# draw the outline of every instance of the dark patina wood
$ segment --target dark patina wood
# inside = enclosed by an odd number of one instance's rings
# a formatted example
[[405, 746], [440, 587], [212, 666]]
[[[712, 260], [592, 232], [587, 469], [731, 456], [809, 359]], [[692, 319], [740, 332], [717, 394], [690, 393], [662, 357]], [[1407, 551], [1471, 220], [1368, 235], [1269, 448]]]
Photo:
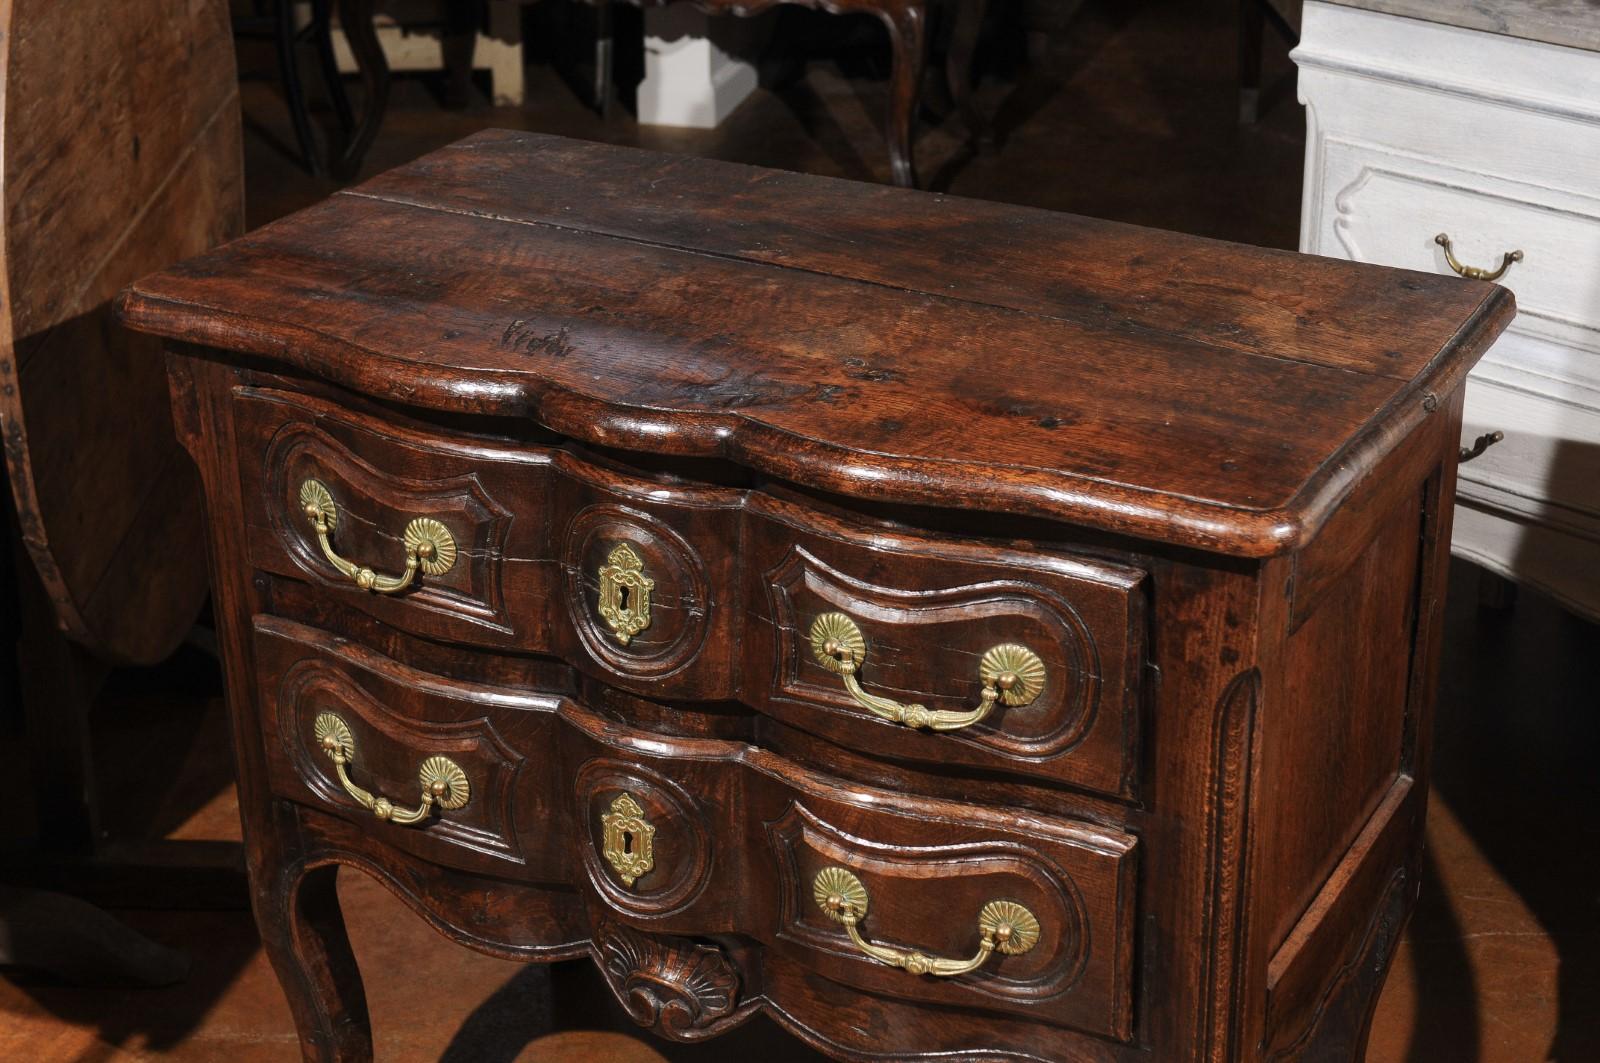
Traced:
[[[122, 301], [126, 321], [168, 338], [175, 419], [204, 479], [257, 915], [311, 1060], [369, 1058], [365, 1004], [331, 885], [338, 864], [372, 873], [452, 938], [494, 954], [538, 962], [590, 954], [635, 1020], [675, 1039], [703, 1040], [762, 1010], [822, 1051], [846, 1059], [882, 1054], [1109, 1061], [1357, 1058], [1387, 960], [1416, 892], [1438, 632], [1465, 372], [1514, 311], [1502, 288], [1238, 247], [1027, 210], [510, 133], [484, 133], [135, 286]], [[950, 715], [981, 704], [985, 652], [1011, 642], [1036, 652], [1045, 677], [1037, 697], [952, 731], [917, 730], [868, 711], [811, 647], [810, 626], [829, 611], [851, 616], [866, 643], [855, 676], [868, 694]], [[871, 899], [860, 926], [867, 940], [953, 959], [975, 953], [985, 903], [1015, 901], [1039, 917], [1039, 944], [945, 980], [864, 957], [810, 895], [816, 873], [834, 865], [853, 871]], [[323, 556], [299, 492], [314, 477], [340, 512], [330, 542], [383, 575], [403, 569], [405, 523], [431, 515], [459, 545], [454, 565], [393, 596], [362, 590]], [[376, 820], [339, 782], [316, 728], [326, 712], [347, 723], [356, 785], [412, 806], [426, 757], [451, 757], [471, 781], [472, 799], [410, 826]], [[622, 641], [601, 615], [605, 568], [623, 545], [650, 580], [649, 624]], [[606, 858], [605, 820], [625, 794], [652, 827], [653, 865], [628, 882]]]

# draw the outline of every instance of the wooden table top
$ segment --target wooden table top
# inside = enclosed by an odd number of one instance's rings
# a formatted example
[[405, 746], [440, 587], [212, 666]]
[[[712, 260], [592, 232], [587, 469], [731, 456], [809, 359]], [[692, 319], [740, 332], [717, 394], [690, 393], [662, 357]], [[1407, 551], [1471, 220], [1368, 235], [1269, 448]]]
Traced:
[[1302, 546], [1359, 478], [1450, 393], [1515, 312], [1511, 294], [1499, 286], [1229, 244], [1050, 212], [508, 131], [485, 131], [131, 287], [121, 305], [129, 325], [180, 340], [253, 353], [384, 399], [426, 408], [525, 417], [588, 444], [666, 454], [720, 456], [777, 477], [855, 497], [1030, 515], [1241, 556], [1266, 556]]

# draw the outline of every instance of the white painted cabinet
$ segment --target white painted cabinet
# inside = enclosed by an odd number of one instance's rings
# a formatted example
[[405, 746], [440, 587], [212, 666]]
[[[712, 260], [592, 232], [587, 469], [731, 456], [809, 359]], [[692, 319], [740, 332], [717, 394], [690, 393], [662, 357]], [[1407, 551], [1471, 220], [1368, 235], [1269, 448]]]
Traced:
[[[1581, 614], [1600, 620], [1600, 49], [1600, 8], [1575, 9], [1585, 22], [1566, 28], [1550, 14], [1567, 0], [1503, 0], [1456, 4], [1446, 1], [1416, 8], [1447, 20], [1458, 6], [1467, 25], [1451, 25], [1357, 7], [1308, 2], [1296, 61], [1308, 128], [1301, 238], [1302, 251], [1439, 273], [1451, 269], [1435, 236], [1446, 233], [1461, 264], [1494, 270], [1511, 251], [1523, 252], [1500, 279], [1517, 295], [1519, 315], [1469, 380], [1463, 443], [1495, 430], [1505, 439], [1461, 467], [1453, 551], [1508, 577], [1543, 590]], [[1410, 0], [1371, 0], [1371, 6], [1405, 10]], [[1551, 39], [1509, 36], [1507, 26]], [[1545, 17], [1535, 29], [1523, 14]]]

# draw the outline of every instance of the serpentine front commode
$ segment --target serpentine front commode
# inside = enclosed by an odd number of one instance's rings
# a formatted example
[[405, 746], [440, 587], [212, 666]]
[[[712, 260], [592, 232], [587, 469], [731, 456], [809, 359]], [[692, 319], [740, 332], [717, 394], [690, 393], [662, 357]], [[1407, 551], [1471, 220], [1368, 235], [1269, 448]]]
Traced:
[[336, 912], [335, 867], [372, 874], [456, 942], [529, 963], [588, 956], [631, 1018], [667, 1037], [699, 1042], [763, 1012], [822, 1053], [844, 1059], [1094, 1061], [1353, 1060], [1416, 887], [1464, 374], [1513, 312], [1495, 285], [1386, 271], [1015, 208], [521, 134], [488, 131], [133, 287], [120, 304], [128, 324], [167, 337], [175, 423], [206, 484], [215, 589], [257, 918], [310, 1060], [369, 1060], [372, 1041], [358, 972]]

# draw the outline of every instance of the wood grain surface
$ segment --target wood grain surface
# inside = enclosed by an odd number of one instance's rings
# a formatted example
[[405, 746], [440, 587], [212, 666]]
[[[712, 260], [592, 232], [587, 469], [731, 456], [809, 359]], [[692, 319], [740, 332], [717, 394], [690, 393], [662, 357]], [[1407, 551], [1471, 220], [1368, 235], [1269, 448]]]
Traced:
[[42, 0], [10, 0], [0, 4], [0, 107], [5, 119], [0, 154], [0, 427], [22, 538], [64, 630], [93, 651], [115, 661], [148, 663], [166, 656], [192, 623], [206, 592], [197, 482], [173, 439], [158, 342], [122, 329], [109, 314], [109, 300], [128, 282], [243, 231], [240, 123], [227, 3], [217, 0], [97, 0], [69, 5]]
[[1353, 485], [1452, 390], [1514, 312], [1504, 289], [1171, 236], [1067, 216], [499, 132], [470, 139], [134, 287], [121, 304], [128, 322], [165, 336], [259, 353], [354, 388], [407, 404], [532, 418], [551, 430], [598, 445], [725, 457], [784, 479], [856, 497], [1027, 514], [1245, 556], [1268, 556], [1305, 544]]
[[[488, 133], [137, 286], [122, 304], [129, 321], [167, 336], [175, 423], [206, 484], [217, 609], [257, 918], [310, 1061], [365, 1063], [373, 1052], [363, 989], [332, 890], [335, 866], [364, 870], [456, 942], [532, 963], [589, 954], [628, 1015], [666, 1038], [699, 1042], [761, 1011], [825, 1054], [844, 1059], [964, 1059], [1109, 1063], [1355, 1060], [1418, 879], [1442, 603], [1466, 372], [1512, 310], [1503, 291], [932, 196], [527, 137]], [[885, 718], [811, 650], [810, 623], [837, 609], [861, 628], [860, 686], [876, 697], [958, 711], [980, 695], [976, 661], [1002, 639], [1037, 651], [1046, 676], [1038, 698], [944, 733]], [[1040, 945], [944, 980], [867, 957], [807, 893], [818, 871], [837, 865], [865, 884], [864, 939], [945, 958], [974, 954], [976, 912], [991, 899], [1024, 904], [1041, 919]], [[298, 495], [305, 478], [323, 481], [339, 513], [332, 547], [385, 573], [399, 570], [406, 521], [437, 518], [461, 545], [455, 564], [392, 596], [371, 595], [324, 557]], [[473, 798], [408, 826], [380, 818], [340, 780], [316, 734], [322, 712], [339, 713], [353, 736], [352, 783], [407, 808], [420, 800], [425, 758], [455, 758]], [[621, 640], [601, 609], [602, 570], [625, 544], [651, 581], [650, 624]], [[652, 828], [653, 864], [628, 880], [607, 855], [606, 819], [626, 793]]]

